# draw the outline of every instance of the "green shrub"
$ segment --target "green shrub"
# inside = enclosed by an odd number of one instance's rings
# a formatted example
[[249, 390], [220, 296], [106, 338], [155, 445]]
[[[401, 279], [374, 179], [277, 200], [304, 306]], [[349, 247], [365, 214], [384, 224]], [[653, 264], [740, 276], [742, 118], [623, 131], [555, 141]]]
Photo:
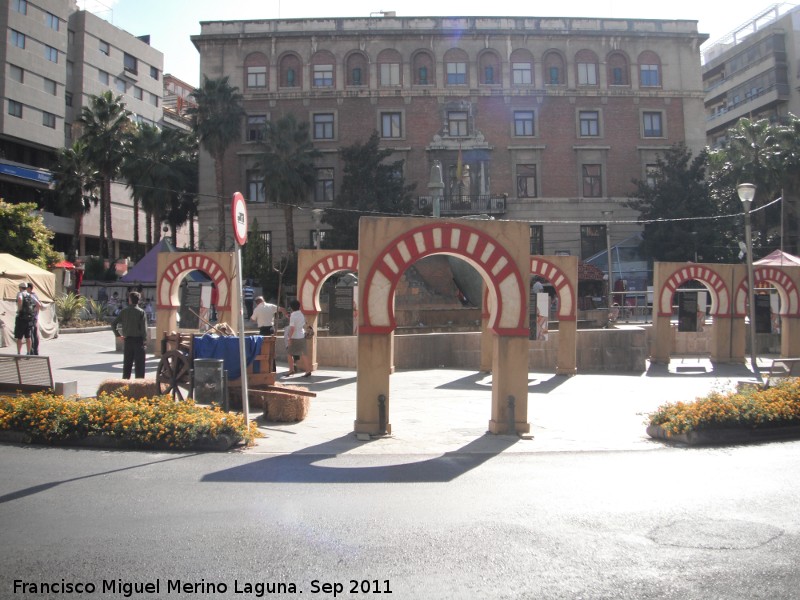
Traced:
[[86, 298], [75, 294], [72, 292], [60, 296], [55, 299], [55, 307], [58, 320], [62, 323], [68, 323], [77, 320], [85, 306]]

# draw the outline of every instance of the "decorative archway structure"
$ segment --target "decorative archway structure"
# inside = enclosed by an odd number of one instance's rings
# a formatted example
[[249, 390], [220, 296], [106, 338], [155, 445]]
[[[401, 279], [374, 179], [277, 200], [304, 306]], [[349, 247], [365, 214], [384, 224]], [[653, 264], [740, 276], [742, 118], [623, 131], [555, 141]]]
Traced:
[[[780, 299], [781, 335], [781, 357], [796, 357], [800, 355], [800, 267], [794, 266], [771, 266], [763, 265], [754, 267], [754, 280], [756, 288], [771, 285], [776, 289]], [[735, 289], [733, 308], [734, 314], [737, 318], [733, 323], [733, 331], [732, 335], [734, 348], [744, 356], [745, 352], [745, 333], [744, 318], [748, 313], [748, 285], [746, 273], [746, 269], [740, 269], [737, 273], [737, 285]]]
[[[337, 273], [358, 271], [358, 255], [357, 251], [339, 250], [310, 250], [304, 249], [298, 251], [298, 298], [301, 303], [301, 310], [305, 316], [307, 323], [313, 327], [314, 331], [318, 330], [318, 317], [321, 310], [319, 299], [322, 286], [326, 280]], [[313, 369], [317, 369], [317, 335], [309, 343], [310, 360]]]
[[[228, 323], [235, 328], [239, 320], [234, 320], [234, 307], [238, 311], [241, 301], [241, 291], [232, 283], [235, 272], [235, 255], [231, 252], [213, 252], [169, 253], [163, 252], [157, 256], [156, 323], [157, 339], [161, 339], [163, 334], [178, 329], [177, 315], [180, 304], [180, 286], [186, 274], [195, 270], [203, 272], [211, 279], [216, 291], [216, 307], [219, 321]], [[160, 344], [156, 344], [156, 352], [160, 354]]]
[[359, 234], [359, 308], [358, 367], [356, 432], [374, 434], [391, 432], [390, 415], [390, 376], [392, 364], [392, 335], [395, 328], [394, 295], [401, 277], [408, 267], [426, 256], [444, 254], [460, 258], [475, 268], [483, 279], [489, 299], [488, 329], [493, 333], [492, 404], [489, 432], [506, 433], [512, 428], [517, 433], [529, 432], [531, 426], [527, 421], [528, 374], [528, 285], [530, 265], [528, 224], [519, 222], [447, 220], [443, 219], [361, 217]]
[[[654, 342], [651, 358], [652, 362], [669, 363], [672, 338], [670, 326], [673, 296], [680, 286], [691, 280], [701, 281], [707, 288], [711, 297], [710, 313], [715, 321], [711, 352], [711, 360], [715, 362], [743, 362], [745, 353], [745, 323], [747, 295], [746, 265], [737, 264], [711, 264], [655, 262], [654, 267], [654, 295], [653, 318]], [[800, 350], [800, 267], [791, 266], [779, 267], [763, 266], [755, 269], [755, 281], [767, 282], [775, 286], [781, 298], [781, 315], [783, 324], [781, 338], [783, 356], [798, 356]]]

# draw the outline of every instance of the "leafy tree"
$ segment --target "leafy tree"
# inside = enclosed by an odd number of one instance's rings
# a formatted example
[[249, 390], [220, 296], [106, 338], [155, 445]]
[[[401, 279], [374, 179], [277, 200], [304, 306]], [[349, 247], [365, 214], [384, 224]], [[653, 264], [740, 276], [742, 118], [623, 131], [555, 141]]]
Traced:
[[379, 135], [374, 130], [366, 144], [357, 143], [342, 149], [341, 156], [344, 162], [344, 174], [341, 189], [334, 200], [332, 208], [326, 209], [323, 222], [331, 225], [333, 229], [327, 230], [324, 242], [326, 247], [341, 249], [358, 249], [358, 222], [361, 216], [372, 214], [393, 215], [414, 213], [411, 193], [415, 190], [413, 185], [406, 185], [402, 172], [403, 160], [387, 163], [383, 162], [393, 153], [388, 149], [379, 149]]
[[273, 270], [271, 258], [267, 242], [259, 233], [258, 221], [254, 218], [251, 223], [250, 230], [247, 238], [247, 242], [243, 248], [242, 262], [243, 274], [245, 279], [251, 279], [268, 294], [275, 295], [277, 286], [277, 273]]
[[88, 105], [83, 107], [78, 121], [83, 127], [81, 138], [86, 145], [88, 157], [101, 177], [101, 235], [100, 252], [102, 257], [111, 257], [114, 245], [111, 204], [111, 184], [118, 174], [127, 150], [127, 132], [131, 124], [130, 117], [131, 113], [127, 110], [121, 96], [114, 97], [109, 90], [98, 96], [91, 96]]
[[636, 191], [624, 205], [640, 211], [640, 220], [645, 222], [641, 251], [650, 259], [660, 261], [681, 261], [694, 260], [695, 253], [705, 262], [717, 262], [729, 259], [731, 250], [722, 233], [731, 224], [727, 221], [717, 220], [718, 213], [705, 181], [706, 152], [693, 157], [691, 151], [681, 144], [672, 147], [657, 159], [657, 168], [649, 181], [634, 180]]
[[0, 229], [4, 233], [0, 238], [0, 252], [12, 254], [16, 257], [34, 264], [44, 269], [58, 261], [61, 257], [53, 248], [51, 243], [54, 233], [46, 227], [41, 216], [35, 212], [37, 208], [36, 203], [28, 203], [12, 204], [0, 199]]
[[210, 155], [214, 162], [217, 207], [218, 211], [217, 219], [219, 229], [218, 250], [223, 251], [225, 244], [225, 225], [227, 221], [225, 207], [224, 162], [225, 154], [229, 146], [239, 139], [241, 121], [245, 113], [242, 104], [243, 96], [238, 92], [238, 88], [230, 85], [227, 76], [212, 80], [205, 77], [202, 86], [191, 94], [197, 107], [191, 107], [186, 111], [191, 116], [194, 131], [202, 145]]
[[170, 228], [172, 239], [176, 239], [177, 228], [189, 223], [190, 239], [190, 244], [193, 244], [193, 230], [192, 223], [197, 211], [198, 157], [198, 142], [194, 134], [174, 129], [167, 129], [162, 132], [162, 142], [164, 150], [164, 160], [168, 166], [168, 174], [163, 183], [167, 194], [167, 210], [164, 217]]
[[306, 204], [308, 195], [316, 181], [315, 159], [321, 154], [314, 149], [309, 132], [309, 126], [307, 122], [298, 123], [294, 115], [290, 114], [275, 121], [266, 122], [262, 143], [262, 151], [257, 166], [263, 178], [263, 187], [269, 200], [283, 208], [288, 254], [294, 254], [296, 250], [293, 221], [293, 212], [296, 205]]
[[70, 254], [71, 258], [77, 257], [79, 249], [80, 237], [82, 233], [83, 217], [91, 210], [91, 206], [99, 203], [98, 191], [100, 178], [98, 173], [88, 158], [88, 150], [85, 143], [82, 139], [77, 139], [72, 146], [59, 150], [53, 170], [55, 185], [55, 195], [58, 211], [62, 214], [72, 215], [74, 223], [74, 228]]
[[122, 173], [131, 191], [133, 202], [134, 232], [134, 246], [139, 249], [139, 206], [144, 208], [146, 223], [146, 245], [149, 250], [153, 244], [153, 221], [157, 231], [160, 226], [160, 213], [164, 203], [166, 194], [163, 186], [169, 175], [169, 165], [164, 158], [161, 129], [143, 122], [129, 130], [129, 149], [122, 166]]
[[[714, 200], [723, 214], [741, 214], [743, 209], [736, 190], [738, 184], [746, 182], [756, 184], [756, 195], [751, 206], [753, 227], [753, 244], [755, 257], [761, 254], [760, 249], [776, 245], [780, 219], [780, 207], [776, 206], [763, 210], [758, 209], [779, 196], [785, 171], [782, 163], [776, 127], [765, 118], [758, 121], [742, 118], [728, 132], [728, 140], [725, 146], [709, 153], [709, 182]], [[744, 236], [740, 232], [743, 226], [737, 223], [734, 228], [740, 241]]]

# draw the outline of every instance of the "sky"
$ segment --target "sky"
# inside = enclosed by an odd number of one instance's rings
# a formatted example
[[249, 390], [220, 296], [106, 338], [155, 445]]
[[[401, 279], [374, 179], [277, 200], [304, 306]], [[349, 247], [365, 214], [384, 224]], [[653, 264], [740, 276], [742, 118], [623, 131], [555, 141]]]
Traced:
[[[669, 0], [664, 2], [635, 0], [574, 0], [562, 4], [558, 2], [538, 3], [507, 0], [447, 2], [434, 2], [417, 0], [371, 0], [346, 0], [336, 5], [318, 0], [192, 0], [188, 2], [173, 0], [78, 0], [79, 7], [89, 10], [135, 36], [150, 35], [152, 46], [164, 53], [164, 71], [192, 85], [199, 85], [199, 54], [190, 40], [191, 35], [200, 34], [200, 21], [294, 18], [365, 17], [385, 11], [395, 11], [398, 17], [429, 16], [508, 16], [587, 17], [697, 20], [699, 32], [711, 36], [704, 48], [775, 4], [770, 2], [724, 2], [709, 0]], [[797, 2], [781, 3], [781, 13], [794, 6]]]

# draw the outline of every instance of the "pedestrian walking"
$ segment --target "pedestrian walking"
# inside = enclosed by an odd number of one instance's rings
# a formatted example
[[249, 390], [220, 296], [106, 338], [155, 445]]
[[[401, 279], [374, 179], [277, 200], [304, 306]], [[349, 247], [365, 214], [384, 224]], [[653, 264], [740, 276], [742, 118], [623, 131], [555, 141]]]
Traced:
[[33, 317], [31, 328], [31, 350], [30, 354], [35, 355], [39, 355], [39, 345], [40, 339], [38, 325], [38, 319], [40, 311], [42, 307], [40, 300], [34, 290], [34, 286], [32, 282], [27, 282], [27, 292], [32, 299], [34, 304]]
[[304, 377], [310, 377], [311, 373], [311, 367], [309, 358], [307, 354], [306, 331], [306, 324], [305, 317], [300, 309], [300, 303], [296, 298], [289, 303], [292, 310], [289, 322], [289, 352], [293, 359], [294, 367], [295, 372], [305, 371]]
[[127, 306], [121, 310], [112, 323], [112, 329], [116, 337], [122, 338], [124, 343], [123, 356], [123, 379], [130, 379], [133, 366], [135, 373], [135, 378], [140, 379], [145, 377], [145, 364], [147, 329], [147, 319], [145, 311], [138, 304], [141, 297], [139, 293], [134, 291], [129, 293]]
[[252, 285], [252, 279], [247, 279], [243, 287], [242, 292], [242, 296], [244, 301], [245, 309], [245, 318], [251, 318], [253, 313], [254, 303], [255, 291]]

